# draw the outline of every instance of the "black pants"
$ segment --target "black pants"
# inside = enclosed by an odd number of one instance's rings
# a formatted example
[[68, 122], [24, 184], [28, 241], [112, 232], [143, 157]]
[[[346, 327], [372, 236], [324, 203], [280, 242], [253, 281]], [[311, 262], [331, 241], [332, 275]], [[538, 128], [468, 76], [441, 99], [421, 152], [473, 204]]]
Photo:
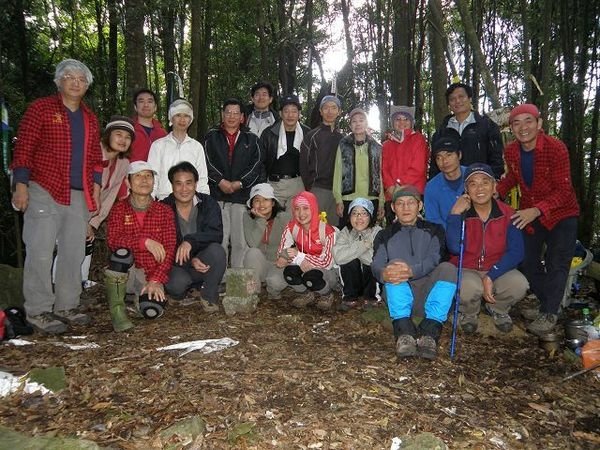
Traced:
[[376, 293], [376, 281], [372, 273], [370, 265], [363, 265], [359, 259], [355, 259], [350, 262], [340, 266], [340, 270], [343, 287], [343, 300], [348, 301], [362, 297], [369, 299], [375, 299]]
[[[341, 229], [346, 226], [350, 224], [349, 217], [349, 213], [348, 209], [351, 201], [345, 201], [344, 199], [343, 203], [344, 207], [343, 216], [339, 220], [339, 228]], [[374, 224], [377, 219], [379, 199], [372, 199], [370, 200], [374, 206], [374, 211], [373, 216], [371, 219], [370, 226], [374, 225]]]
[[[552, 230], [547, 229], [537, 220], [532, 223], [534, 230], [533, 234], [523, 233], [524, 241], [525, 256], [521, 267], [523, 272], [530, 284], [530, 289], [540, 301], [540, 312], [557, 314], [562, 300], [569, 274], [571, 262], [575, 251], [577, 232], [577, 218], [571, 217], [562, 220], [556, 224]], [[547, 247], [543, 256], [544, 243]]]

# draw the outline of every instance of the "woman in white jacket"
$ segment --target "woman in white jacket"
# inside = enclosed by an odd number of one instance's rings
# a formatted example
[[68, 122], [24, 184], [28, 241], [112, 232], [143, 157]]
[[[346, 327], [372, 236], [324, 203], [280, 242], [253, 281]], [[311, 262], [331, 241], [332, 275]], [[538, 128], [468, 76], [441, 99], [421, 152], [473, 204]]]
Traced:
[[340, 266], [340, 276], [343, 286], [343, 298], [339, 309], [344, 311], [356, 307], [372, 305], [378, 303], [378, 294], [377, 283], [371, 272], [371, 265], [373, 257], [373, 242], [381, 227], [372, 225], [374, 221], [374, 206], [372, 202], [364, 198], [357, 198], [351, 202], [348, 209], [349, 217], [349, 224], [341, 229], [337, 234], [333, 250], [333, 255], [335, 263]]
[[154, 189], [152, 195], [159, 200], [166, 198], [172, 191], [171, 183], [168, 178], [168, 170], [173, 166], [183, 161], [189, 162], [197, 169], [199, 177], [195, 191], [210, 194], [205, 154], [202, 144], [188, 135], [187, 131], [193, 120], [193, 110], [191, 104], [185, 100], [179, 99], [170, 104], [168, 116], [172, 131], [166, 136], [153, 142], [149, 151], [148, 162], [159, 175], [155, 178]]

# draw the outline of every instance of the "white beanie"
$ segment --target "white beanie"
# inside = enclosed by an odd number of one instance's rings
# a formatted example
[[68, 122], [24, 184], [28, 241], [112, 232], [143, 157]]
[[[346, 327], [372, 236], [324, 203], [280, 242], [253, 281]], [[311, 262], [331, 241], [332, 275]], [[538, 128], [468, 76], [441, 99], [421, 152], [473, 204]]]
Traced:
[[168, 113], [168, 117], [170, 125], [172, 125], [172, 119], [176, 114], [181, 113], [190, 116], [192, 122], [194, 118], [192, 105], [187, 101], [183, 99], [177, 99], [170, 105]]

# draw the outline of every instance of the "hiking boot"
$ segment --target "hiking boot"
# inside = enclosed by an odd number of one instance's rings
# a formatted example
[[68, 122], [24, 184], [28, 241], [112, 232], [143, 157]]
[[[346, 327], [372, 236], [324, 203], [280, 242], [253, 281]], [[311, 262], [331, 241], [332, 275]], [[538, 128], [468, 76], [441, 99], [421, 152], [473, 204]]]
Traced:
[[27, 318], [28, 322], [39, 331], [50, 334], [61, 334], [69, 330], [66, 324], [58, 320], [50, 313], [43, 313], [36, 316], [31, 316]]
[[430, 336], [425, 335], [418, 338], [417, 343], [417, 352], [420, 357], [426, 359], [433, 360], [437, 358], [437, 344], [434, 338]]
[[310, 291], [308, 291], [303, 294], [297, 297], [292, 301], [292, 305], [297, 308], [304, 308], [315, 303], [316, 301], [314, 292]]
[[527, 326], [527, 331], [537, 336], [541, 336], [549, 333], [553, 331], [553, 329], [557, 322], [558, 318], [557, 314], [545, 313], [540, 313], [536, 320], [535, 320]]
[[397, 357], [401, 358], [405, 358], [415, 356], [417, 352], [417, 343], [414, 337], [410, 335], [400, 335], [396, 342], [396, 353]]
[[492, 309], [486, 302], [485, 307], [485, 312], [491, 316], [497, 329], [503, 333], [507, 333], [511, 331], [513, 327], [512, 319], [508, 313], [499, 313]]
[[219, 312], [219, 305], [216, 303], [212, 303], [207, 300], [202, 298], [199, 302], [204, 312], [210, 314]]
[[328, 294], [323, 296], [320, 296], [318, 300], [316, 305], [317, 309], [321, 310], [322, 311], [328, 311], [333, 309], [335, 304], [335, 299], [336, 301], [335, 294], [332, 292]]
[[69, 310], [54, 311], [54, 315], [58, 320], [66, 323], [70, 325], [87, 325], [91, 322], [91, 318], [88, 314], [81, 313], [78, 309], [74, 308]]
[[540, 314], [540, 312], [539, 307], [530, 307], [526, 308], [524, 307], [520, 309], [520, 313], [523, 318], [527, 320], [532, 321], [536, 320]]
[[478, 327], [478, 315], [467, 315], [460, 312], [458, 321], [462, 331], [466, 334], [474, 334]]

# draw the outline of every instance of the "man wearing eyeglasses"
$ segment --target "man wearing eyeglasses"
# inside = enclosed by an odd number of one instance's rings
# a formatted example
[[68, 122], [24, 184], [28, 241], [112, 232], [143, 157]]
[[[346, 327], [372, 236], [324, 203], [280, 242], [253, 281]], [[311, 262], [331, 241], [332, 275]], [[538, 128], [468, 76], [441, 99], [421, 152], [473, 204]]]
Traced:
[[[87, 224], [92, 214], [100, 209], [99, 197], [102, 178], [102, 159], [98, 119], [82, 100], [94, 78], [89, 69], [78, 60], [68, 59], [57, 64], [54, 80], [59, 94], [35, 100], [29, 107], [21, 120], [11, 168], [13, 172], [13, 189], [12, 202], [14, 209], [24, 212], [23, 240], [28, 248], [24, 269], [23, 291], [28, 321], [38, 329], [47, 333], [64, 333], [68, 324], [82, 325], [90, 322], [89, 316], [78, 311], [82, 287], [80, 266], [84, 258]], [[53, 290], [51, 278], [53, 255], [56, 243], [57, 249], [55, 285]]]
[[244, 119], [242, 103], [237, 99], [227, 99], [223, 104], [221, 114], [222, 123], [208, 132], [205, 139], [205, 144], [210, 192], [212, 197], [218, 200], [221, 208], [223, 224], [223, 246], [228, 257], [231, 243], [231, 268], [243, 268], [243, 259], [247, 246], [244, 236], [243, 227], [243, 217], [246, 212], [246, 205], [252, 186], [265, 181], [265, 172], [257, 136], [253, 133], [241, 129]]
[[[374, 242], [374, 254], [371, 269], [378, 281], [384, 285], [386, 298], [396, 340], [396, 353], [399, 358], [418, 356], [427, 359], [435, 359], [437, 355], [437, 344], [456, 289], [456, 267], [447, 262], [442, 262], [445, 255], [445, 238], [443, 226], [419, 219], [419, 213], [423, 206], [420, 193], [415, 186], [400, 186], [393, 195], [391, 207], [396, 216], [396, 221], [378, 234]], [[416, 326], [413, 317], [423, 318]]]

